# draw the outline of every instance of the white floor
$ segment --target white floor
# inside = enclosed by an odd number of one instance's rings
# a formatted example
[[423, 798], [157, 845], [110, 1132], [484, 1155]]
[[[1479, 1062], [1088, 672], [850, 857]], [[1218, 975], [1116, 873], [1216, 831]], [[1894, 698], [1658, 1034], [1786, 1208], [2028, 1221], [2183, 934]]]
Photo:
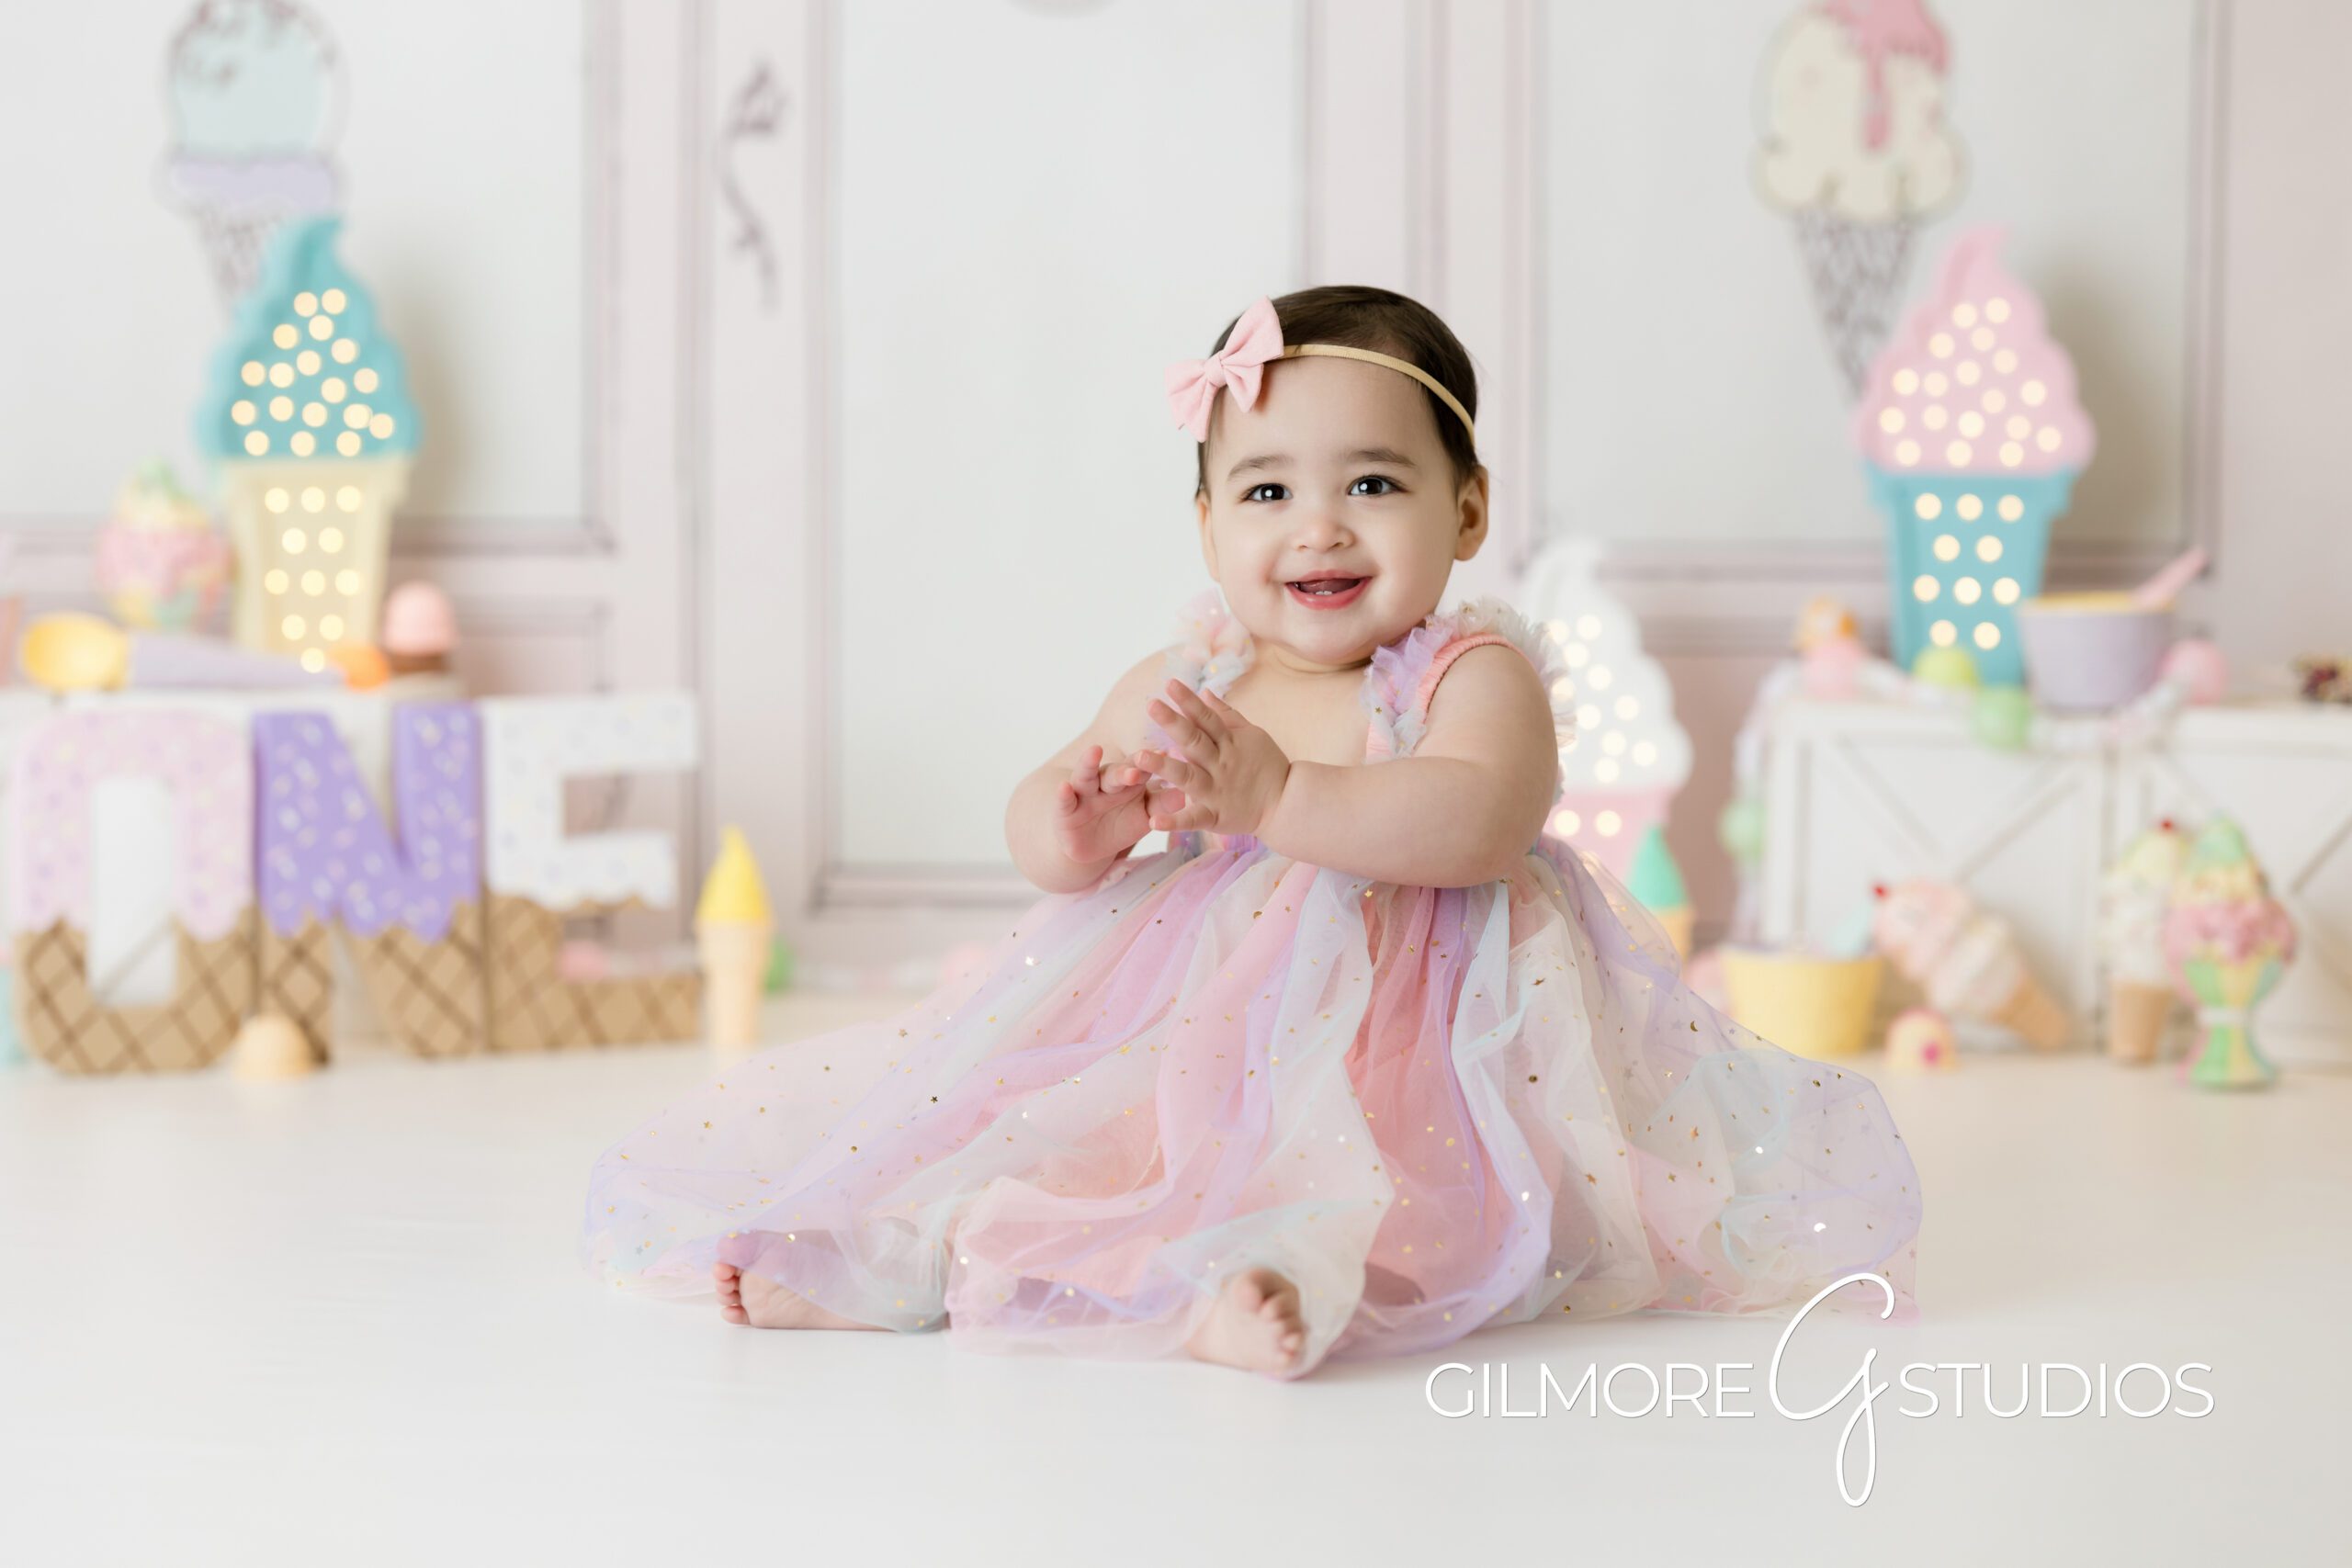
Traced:
[[[608, 1562], [690, 1560], [1115, 1563], [1303, 1549], [1303, 1562], [2206, 1562], [2216, 1556], [2343, 1562], [2344, 1306], [2352, 1297], [2352, 1079], [2297, 1076], [2263, 1096], [2211, 1097], [2093, 1059], [1974, 1058], [1950, 1078], [1885, 1082], [1928, 1190], [1918, 1326], [1808, 1321], [1791, 1349], [1789, 1403], [1824, 1404], [1871, 1348], [1883, 1381], [1908, 1361], [1990, 1362], [2006, 1403], [2025, 1363], [2210, 1365], [2211, 1416], [1996, 1419], [1979, 1411], [1906, 1418], [1900, 1387], [1879, 1401], [1875, 1491], [1859, 1509], [1841, 1504], [1831, 1463], [1853, 1398], [1811, 1422], [1776, 1415], [1763, 1384], [1782, 1323], [1657, 1317], [1494, 1331], [1419, 1361], [1332, 1366], [1289, 1385], [1186, 1362], [1111, 1363], [969, 1354], [940, 1336], [776, 1334], [726, 1326], [714, 1309], [618, 1297], [575, 1271], [571, 1242], [590, 1157], [709, 1064], [697, 1048], [435, 1064], [356, 1053], [306, 1081], [254, 1086], [227, 1076], [67, 1080], [40, 1067], [0, 1074], [0, 1563]], [[1531, 1408], [1538, 1363], [1571, 1387], [1588, 1366], [1757, 1363], [1726, 1404], [1754, 1418], [1569, 1414], [1445, 1420], [1425, 1400], [1427, 1374], [1448, 1359], [1512, 1370], [1511, 1409]], [[839, 1004], [779, 1010], [777, 1039], [844, 1021]], [[1638, 1409], [1648, 1389], [1635, 1371], [1612, 1384], [1621, 1406]], [[2160, 1392], [2145, 1371], [2126, 1391], [2140, 1404]]]

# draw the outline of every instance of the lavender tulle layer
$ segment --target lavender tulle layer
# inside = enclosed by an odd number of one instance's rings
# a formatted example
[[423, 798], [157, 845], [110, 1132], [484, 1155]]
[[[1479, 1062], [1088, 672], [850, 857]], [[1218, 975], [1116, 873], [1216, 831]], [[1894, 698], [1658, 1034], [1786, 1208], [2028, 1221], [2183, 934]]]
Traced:
[[1547, 834], [1504, 880], [1447, 889], [1376, 882], [1285, 858], [1253, 839], [1183, 832], [1163, 852], [1130, 857], [1088, 890], [1043, 897], [975, 967], [897, 1015], [766, 1049], [726, 1066], [613, 1145], [593, 1165], [580, 1246], [582, 1264], [622, 1292], [708, 1298], [721, 1259], [861, 1322], [904, 1331], [944, 1329], [967, 1347], [1125, 1358], [1176, 1354], [1236, 1271], [1271, 1268], [1299, 1287], [1307, 1343], [1293, 1376], [1326, 1359], [1424, 1352], [1484, 1326], [1650, 1310], [1739, 1314], [1795, 1307], [1837, 1278], [1865, 1269], [1884, 1277], [1909, 1319], [1922, 1195], [1913, 1165], [1875, 1086], [1849, 1067], [1793, 1056], [1722, 1017], [1681, 983], [1667, 939], [1606, 874]]

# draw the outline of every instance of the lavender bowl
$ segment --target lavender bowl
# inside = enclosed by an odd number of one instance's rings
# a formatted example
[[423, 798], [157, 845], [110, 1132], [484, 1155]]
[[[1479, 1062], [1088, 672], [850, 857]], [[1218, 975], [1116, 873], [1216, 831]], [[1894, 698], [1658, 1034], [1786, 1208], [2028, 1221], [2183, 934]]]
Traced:
[[2132, 701], [2155, 684], [2174, 633], [2171, 608], [2143, 608], [2124, 592], [2045, 595], [2027, 600], [2018, 606], [2018, 622], [2029, 684], [2038, 703], [2053, 710], [2097, 711], [2111, 709]]

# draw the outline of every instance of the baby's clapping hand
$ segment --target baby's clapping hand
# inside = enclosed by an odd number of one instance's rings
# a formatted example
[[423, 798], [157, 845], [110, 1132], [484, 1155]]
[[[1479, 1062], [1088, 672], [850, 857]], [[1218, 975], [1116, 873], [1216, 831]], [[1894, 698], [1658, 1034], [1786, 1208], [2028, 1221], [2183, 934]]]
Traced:
[[1057, 793], [1056, 842], [1061, 852], [1073, 862], [1088, 864], [1114, 858], [1131, 847], [1148, 832], [1151, 806], [1151, 780], [1133, 760], [1104, 767], [1101, 745], [1091, 745]]
[[1171, 677], [1165, 699], [1155, 699], [1147, 710], [1185, 754], [1181, 760], [1159, 750], [1145, 749], [1135, 753], [1135, 763], [1169, 784], [1177, 798], [1154, 807], [1148, 826], [1164, 830], [1203, 829], [1226, 834], [1257, 834], [1271, 814], [1287, 779], [1290, 761], [1272, 738], [1212, 693], [1197, 693]]

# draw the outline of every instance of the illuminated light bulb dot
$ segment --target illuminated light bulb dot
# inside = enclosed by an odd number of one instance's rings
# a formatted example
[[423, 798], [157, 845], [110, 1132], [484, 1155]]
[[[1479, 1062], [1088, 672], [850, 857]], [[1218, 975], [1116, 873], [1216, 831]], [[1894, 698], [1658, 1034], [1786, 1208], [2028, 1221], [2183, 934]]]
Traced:
[[319, 536], [319, 543], [322, 551], [332, 554], [340, 552], [345, 542], [345, 536], [341, 529], [330, 525], [322, 530]]
[[1612, 783], [1618, 778], [1620, 772], [1620, 764], [1613, 759], [1604, 758], [1596, 762], [1594, 771], [1596, 779], [1602, 783]]
[[241, 400], [233, 403], [231, 411], [232, 421], [239, 425], [250, 425], [255, 418], [255, 408], [254, 403], [247, 400]]
[[308, 326], [312, 339], [322, 341], [332, 336], [334, 330], [334, 321], [328, 316], [322, 315], [311, 319]]
[[341, 378], [330, 377], [321, 383], [320, 391], [322, 398], [329, 403], [340, 403], [346, 394], [346, 384]]
[[1622, 731], [1612, 730], [1607, 733], [1603, 740], [1603, 751], [1611, 756], [1622, 756], [1628, 748], [1628, 741]]
[[364, 394], [373, 393], [378, 388], [378, 374], [371, 368], [364, 367], [354, 373], [353, 383], [356, 389]]
[[1939, 619], [1931, 626], [1929, 634], [1931, 641], [1939, 647], [1951, 647], [1956, 642], [1957, 631], [1952, 622]]
[[266, 591], [274, 594], [282, 594], [287, 591], [289, 584], [288, 574], [282, 569], [272, 569], [265, 574], [264, 584]]
[[1648, 767], [1657, 761], [1657, 752], [1656, 745], [1652, 742], [1645, 740], [1636, 744], [1633, 750], [1632, 758], [1636, 766]]
[[361, 449], [361, 439], [356, 432], [346, 431], [338, 436], [336, 446], [338, 453], [346, 457], [356, 457]]
[[311, 376], [317, 374], [321, 367], [321, 361], [315, 351], [306, 348], [296, 356], [295, 364], [302, 376]]
[[287, 554], [298, 556], [303, 553], [306, 547], [306, 538], [300, 529], [290, 527], [284, 531], [281, 536], [281, 547]]
[[1611, 683], [1612, 678], [1611, 671], [1604, 667], [1596, 666], [1591, 669], [1588, 676], [1589, 682], [1595, 691], [1604, 690]]
[[1899, 465], [1906, 467], [1913, 466], [1919, 460], [1920, 449], [1915, 441], [1905, 440], [1898, 444], [1895, 455]]
[[1619, 720], [1630, 722], [1638, 716], [1640, 705], [1636, 698], [1629, 694], [1617, 699], [1613, 706], [1615, 716]]
[[312, 455], [316, 448], [316, 440], [311, 431], [298, 429], [289, 439], [289, 448], [296, 457], [308, 457]]
[[290, 387], [295, 378], [294, 367], [288, 363], [281, 361], [271, 365], [268, 374], [268, 379], [272, 385], [280, 388]]
[[1580, 668], [1589, 660], [1591, 650], [1581, 641], [1570, 641], [1562, 649], [1562, 657], [1571, 669]]
[[322, 617], [319, 626], [320, 636], [330, 642], [341, 640], [345, 625], [338, 615], [329, 615]]
[[1981, 435], [1984, 432], [1984, 423], [1982, 415], [1974, 410], [1962, 412], [1957, 423], [1961, 434], [1973, 438]]
[[1941, 430], [1948, 421], [1948, 412], [1941, 404], [1931, 404], [1923, 412], [1922, 423], [1929, 431]]
[[1998, 536], [1988, 534], [1980, 537], [1976, 542], [1976, 554], [1981, 560], [1987, 563], [1996, 562], [2001, 558], [2004, 547], [2002, 541]]
[[1940, 371], [1931, 371], [1925, 378], [1922, 384], [1924, 392], [1930, 397], [1942, 397], [1948, 389], [1947, 379]]
[[1574, 682], [1567, 677], [1562, 676], [1555, 680], [1550, 687], [1551, 698], [1556, 703], [1562, 703], [1573, 699], [1575, 693]]
[[1989, 328], [1979, 327], [1971, 335], [1970, 341], [1973, 347], [1980, 351], [1991, 349], [1995, 341], [1996, 335]]
[[1596, 616], [1589, 614], [1579, 616], [1577, 626], [1577, 632], [1579, 637], [1588, 640], [1594, 640], [1600, 637], [1603, 629], [1600, 620]]
[[300, 340], [299, 330], [291, 323], [281, 323], [273, 330], [272, 340], [274, 344], [282, 349], [292, 349]]
[[360, 577], [356, 570], [345, 568], [338, 572], [335, 581], [337, 591], [345, 595], [356, 595], [360, 588]]
[[1916, 599], [1922, 604], [1934, 602], [1940, 594], [1940, 582], [1934, 575], [1922, 573], [1914, 581], [1914, 592]]
[[1962, 386], [1973, 386], [1980, 379], [1981, 369], [1975, 361], [1963, 361], [1955, 370], [1955, 377]]
[[2004, 348], [1996, 351], [1993, 356], [1994, 367], [1997, 372], [2006, 375], [2014, 373], [2018, 365], [2018, 356], [2013, 350]]
[[2024, 414], [2014, 414], [2007, 419], [2004, 426], [2007, 435], [2014, 440], [2022, 440], [2031, 432], [2031, 421]]
[[323, 510], [325, 502], [325, 494], [322, 487], [311, 486], [304, 489], [301, 494], [301, 503], [304, 510], [315, 513]]
[[2003, 444], [1999, 453], [2000, 460], [2005, 467], [2014, 468], [2019, 465], [2023, 457], [2023, 448], [2018, 442], [2011, 441]]
[[366, 403], [353, 402], [344, 409], [344, 420], [346, 425], [355, 430], [364, 428], [369, 420], [372, 411]]
[[1939, 359], [1949, 357], [1954, 351], [1954, 341], [1948, 333], [1939, 333], [1930, 337], [1928, 347], [1932, 355]]
[[343, 290], [337, 288], [331, 288], [322, 294], [322, 304], [323, 309], [332, 313], [339, 313], [346, 308], [347, 299]]
[[325, 666], [325, 655], [322, 650], [313, 648], [303, 650], [300, 657], [300, 665], [306, 671], [316, 672], [322, 671]]
[[1894, 389], [1898, 394], [1907, 396], [1915, 394], [1918, 390], [1919, 378], [1916, 371], [1906, 367], [1896, 371], [1892, 381]]
[[1620, 831], [1623, 826], [1623, 820], [1619, 814], [1612, 810], [1603, 810], [1596, 815], [1595, 825], [1601, 837], [1612, 837]]
[[315, 314], [318, 309], [318, 299], [312, 292], [306, 290], [297, 294], [293, 302], [293, 307], [298, 316], [308, 317]]
[[2017, 522], [2023, 516], [2022, 499], [2015, 495], [2005, 495], [2000, 500], [1996, 508], [1999, 515], [2004, 522]]
[[1938, 536], [1933, 543], [1933, 552], [1938, 559], [1948, 562], [1955, 560], [1960, 553], [1960, 543], [1954, 536], [1946, 534]]
[[1982, 594], [1982, 586], [1978, 580], [1972, 578], [1962, 578], [1954, 584], [1953, 593], [1955, 601], [1963, 605], [1973, 605], [1978, 602]]
[[1948, 462], [1956, 468], [1965, 466], [1971, 459], [1973, 449], [1968, 443], [1962, 440], [1954, 440], [1948, 445], [1945, 455]]
[[1955, 325], [1963, 329], [1973, 326], [1977, 319], [1977, 309], [1971, 303], [1963, 301], [1954, 306], [1951, 312], [1951, 320]]
[[1582, 729], [1590, 729], [1597, 727], [1601, 719], [1601, 713], [1597, 705], [1588, 704], [1579, 707], [1577, 716], [1577, 726]]
[[356, 343], [352, 339], [345, 338], [336, 341], [331, 351], [333, 358], [339, 364], [348, 364], [356, 358], [358, 350]]
[[1581, 820], [1578, 813], [1571, 809], [1564, 809], [1555, 817], [1554, 825], [1555, 831], [1562, 837], [1572, 837], [1581, 829]]
[[281, 634], [288, 640], [295, 640], [303, 637], [306, 628], [306, 623], [303, 617], [297, 615], [287, 615], [281, 623]]
[[2039, 407], [2045, 400], [2047, 395], [2046, 386], [2039, 380], [2029, 380], [2020, 388], [2020, 396], [2028, 406]]
[[1989, 622], [1981, 622], [1973, 628], [1973, 638], [1980, 649], [1990, 650], [1999, 645], [2001, 635], [1998, 626]]
[[388, 439], [394, 434], [395, 423], [391, 415], [379, 412], [373, 416], [368, 424], [369, 433], [379, 440]]
[[1915, 501], [1915, 514], [1922, 520], [1932, 521], [1940, 515], [1942, 508], [1941, 499], [1934, 494], [1923, 494]]
[[338, 489], [336, 498], [339, 508], [345, 512], [356, 512], [361, 504], [361, 492], [356, 486], [345, 485]]
[[315, 427], [324, 423], [327, 416], [327, 411], [323, 404], [314, 401], [306, 404], [302, 411], [302, 419], [306, 424]]
[[1975, 521], [1982, 515], [1983, 503], [1980, 498], [1972, 492], [1959, 498], [1955, 509], [1959, 516], [1965, 521]]
[[1993, 592], [1996, 601], [2004, 605], [2015, 604], [2021, 595], [2020, 586], [2015, 579], [2002, 578], [1995, 581]]
[[266, 367], [258, 361], [248, 361], [241, 367], [241, 377], [245, 385], [252, 386], [260, 386], [266, 374]]
[[1543, 629], [1549, 637], [1556, 643], [1564, 643], [1569, 636], [1567, 624], [1562, 619], [1546, 619], [1543, 624]]
[[1988, 388], [1983, 395], [1982, 400], [1983, 406], [1988, 413], [1998, 414], [2006, 408], [2006, 395], [1997, 388]]
[[323, 593], [326, 580], [323, 572], [314, 569], [304, 572], [301, 581], [304, 593], [315, 596]]
[[1890, 407], [1882, 411], [1879, 419], [1880, 429], [1889, 434], [1900, 434], [1906, 423], [1903, 411]]
[[268, 406], [270, 414], [274, 420], [284, 421], [292, 418], [293, 405], [290, 398], [281, 395], [272, 399]]
[[244, 446], [247, 454], [257, 457], [266, 455], [269, 449], [269, 438], [266, 434], [258, 431], [248, 432], [244, 439]]
[[265, 505], [269, 512], [281, 513], [286, 511], [290, 503], [290, 495], [285, 489], [273, 487], [265, 493]]
[[2010, 304], [2006, 299], [1996, 297], [1988, 301], [1984, 309], [1984, 314], [1987, 320], [1996, 324], [2005, 322], [2010, 315]]
[[2056, 452], [2061, 443], [2061, 434], [2056, 428], [2044, 426], [2036, 435], [2036, 444], [2044, 453]]

